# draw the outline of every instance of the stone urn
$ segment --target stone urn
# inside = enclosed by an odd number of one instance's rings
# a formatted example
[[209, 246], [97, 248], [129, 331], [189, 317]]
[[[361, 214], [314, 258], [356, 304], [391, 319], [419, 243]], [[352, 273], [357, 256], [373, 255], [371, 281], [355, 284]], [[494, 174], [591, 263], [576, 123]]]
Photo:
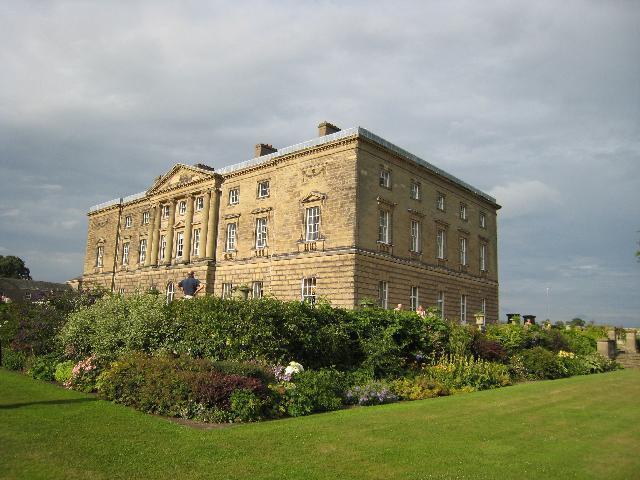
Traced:
[[243, 284], [235, 288], [234, 294], [234, 298], [241, 300], [247, 300], [250, 290], [251, 290], [249, 286]]
[[373, 300], [368, 298], [364, 298], [359, 301], [359, 306], [362, 308], [373, 308], [377, 305], [376, 304]]

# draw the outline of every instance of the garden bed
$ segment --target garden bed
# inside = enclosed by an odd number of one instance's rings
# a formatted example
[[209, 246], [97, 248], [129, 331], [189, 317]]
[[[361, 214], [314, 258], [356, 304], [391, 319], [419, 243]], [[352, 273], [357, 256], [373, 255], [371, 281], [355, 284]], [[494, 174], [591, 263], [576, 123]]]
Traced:
[[341, 409], [353, 405], [365, 406], [439, 397], [464, 392], [493, 389], [524, 381], [560, 378], [614, 370], [619, 366], [596, 353], [596, 338], [605, 334], [602, 327], [564, 329], [514, 324], [487, 326], [486, 332], [442, 320], [434, 310], [421, 317], [415, 313], [366, 308], [351, 311], [320, 304], [315, 306], [299, 302], [283, 302], [273, 299], [241, 301], [208, 297], [166, 305], [160, 296], [147, 294], [126, 297], [115, 295], [57, 300], [54, 304], [3, 307], [0, 311], [0, 340], [4, 345], [3, 366], [26, 373], [36, 379], [55, 380], [69, 389], [97, 393], [101, 397], [148, 413], [213, 424], [248, 422]]

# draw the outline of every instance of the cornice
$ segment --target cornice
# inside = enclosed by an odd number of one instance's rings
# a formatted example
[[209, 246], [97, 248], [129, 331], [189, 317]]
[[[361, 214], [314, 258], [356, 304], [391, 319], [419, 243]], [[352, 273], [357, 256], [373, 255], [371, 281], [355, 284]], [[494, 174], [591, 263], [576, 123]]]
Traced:
[[279, 165], [281, 163], [287, 162], [294, 159], [333, 149], [337, 147], [346, 146], [357, 141], [359, 137], [355, 133], [353, 136], [342, 139], [326, 144], [316, 146], [312, 146], [300, 151], [287, 154], [262, 163], [245, 167], [229, 173], [219, 174], [226, 182], [229, 179], [267, 168]]

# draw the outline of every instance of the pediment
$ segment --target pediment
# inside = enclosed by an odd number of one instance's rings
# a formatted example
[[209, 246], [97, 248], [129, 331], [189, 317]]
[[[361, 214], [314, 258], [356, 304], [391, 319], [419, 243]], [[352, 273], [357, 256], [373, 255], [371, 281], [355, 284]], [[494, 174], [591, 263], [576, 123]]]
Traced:
[[167, 173], [159, 177], [147, 192], [148, 195], [160, 192], [184, 185], [186, 185], [208, 179], [213, 179], [214, 175], [213, 170], [209, 171], [203, 169], [182, 164], [177, 164]]
[[327, 195], [323, 193], [317, 191], [313, 191], [310, 193], [305, 197], [301, 200], [301, 203], [308, 203], [325, 200], [327, 197]]

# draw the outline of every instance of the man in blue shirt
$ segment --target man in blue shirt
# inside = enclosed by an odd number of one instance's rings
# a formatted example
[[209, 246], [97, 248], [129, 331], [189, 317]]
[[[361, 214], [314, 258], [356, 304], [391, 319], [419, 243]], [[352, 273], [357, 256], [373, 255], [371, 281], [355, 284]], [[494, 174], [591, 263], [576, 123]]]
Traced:
[[194, 271], [190, 271], [187, 278], [179, 282], [178, 285], [182, 290], [184, 294], [184, 298], [190, 299], [197, 295], [205, 286], [198, 280], [194, 278], [195, 273]]

